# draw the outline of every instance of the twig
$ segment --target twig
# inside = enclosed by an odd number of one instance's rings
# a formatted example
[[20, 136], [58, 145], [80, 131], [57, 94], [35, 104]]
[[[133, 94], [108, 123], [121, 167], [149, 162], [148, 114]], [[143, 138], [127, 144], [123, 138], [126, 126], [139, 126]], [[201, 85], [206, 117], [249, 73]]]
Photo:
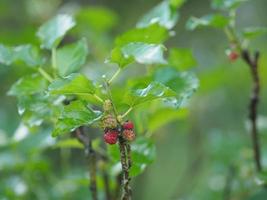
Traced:
[[112, 81], [116, 78], [121, 71], [121, 68], [119, 68], [111, 78], [108, 82], [107, 80], [108, 85], [110, 85]]
[[254, 156], [254, 157], [256, 168], [258, 172], [262, 171], [261, 158], [260, 145], [258, 133], [257, 122], [257, 110], [259, 101], [260, 87], [260, 80], [258, 70], [258, 63], [259, 57], [260, 55], [258, 51], [252, 56], [248, 50], [242, 50], [242, 57], [243, 59], [247, 64], [250, 68], [252, 79], [253, 81], [253, 85], [251, 93], [249, 108], [249, 117], [251, 125], [251, 135], [253, 144]]
[[132, 165], [131, 154], [131, 147], [129, 143], [126, 143], [126, 147], [128, 160], [128, 165], [129, 169], [130, 169]]
[[127, 146], [126, 142], [120, 134], [119, 139], [119, 144], [120, 154], [122, 169], [123, 173], [123, 177], [122, 181], [123, 191], [121, 199], [124, 200], [130, 200], [132, 195], [130, 184], [130, 181], [131, 179], [129, 175], [129, 169], [130, 169], [127, 151]]
[[96, 179], [97, 175], [96, 158], [96, 153], [92, 147], [92, 143], [90, 138], [85, 134], [82, 127], [81, 127], [75, 131], [77, 139], [84, 145], [85, 151], [85, 155], [88, 161], [89, 166], [90, 182], [90, 192], [91, 190], [93, 200], [98, 200], [97, 182]]
[[119, 124], [118, 128], [119, 134], [119, 141], [118, 139], [120, 153], [120, 157], [122, 169], [122, 184], [123, 190], [121, 199], [124, 200], [131, 200], [132, 194], [130, 183], [131, 179], [129, 175], [129, 171], [131, 166], [131, 150], [130, 146], [127, 141], [123, 138], [122, 133], [122, 127], [121, 123], [118, 119], [118, 113], [116, 108], [113, 102], [114, 102], [112, 96], [109, 86], [109, 82], [105, 82], [106, 89], [109, 97], [112, 103], [112, 108], [118, 124]]
[[127, 116], [133, 109], [132, 105], [124, 114], [122, 114], [121, 118], [123, 118]]
[[48, 80], [50, 83], [53, 82], [53, 78], [43, 69], [40, 67], [39, 66], [38, 71], [46, 80]]

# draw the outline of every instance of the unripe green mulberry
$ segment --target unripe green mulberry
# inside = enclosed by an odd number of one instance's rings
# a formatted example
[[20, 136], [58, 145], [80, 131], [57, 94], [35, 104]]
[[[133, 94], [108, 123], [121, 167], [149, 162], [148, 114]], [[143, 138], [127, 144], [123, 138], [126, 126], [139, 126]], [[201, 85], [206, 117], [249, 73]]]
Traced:
[[102, 125], [103, 129], [115, 129], [117, 126], [118, 125], [117, 122], [116, 118], [112, 115], [110, 114], [103, 116], [102, 121]]
[[103, 110], [106, 112], [108, 112], [112, 110], [112, 104], [111, 100], [107, 99], [106, 101], [105, 99], [103, 106]]

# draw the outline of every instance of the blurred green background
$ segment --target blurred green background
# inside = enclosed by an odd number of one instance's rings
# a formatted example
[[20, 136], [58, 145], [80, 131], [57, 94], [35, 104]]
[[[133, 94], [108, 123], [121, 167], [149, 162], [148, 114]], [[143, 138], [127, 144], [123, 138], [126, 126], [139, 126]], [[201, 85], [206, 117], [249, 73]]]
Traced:
[[[230, 63], [224, 53], [228, 46], [226, 38], [222, 32], [214, 29], [201, 29], [194, 32], [185, 31], [185, 22], [191, 16], [201, 16], [210, 12], [210, 2], [206, 0], [188, 0], [180, 10], [180, 19], [175, 29], [176, 35], [168, 41], [167, 47], [191, 48], [199, 64], [194, 70], [200, 81], [200, 87], [191, 100], [188, 109], [184, 116], [172, 121], [169, 125], [156, 130], [153, 136], [157, 149], [157, 160], [149, 166], [143, 174], [133, 180], [133, 186], [134, 200], [165, 200], [169, 199], [198, 200], [229, 199], [228, 195], [237, 200], [248, 199], [267, 199], [267, 194], [262, 193], [257, 185], [259, 179], [255, 178], [250, 139], [247, 122], [248, 111], [247, 107], [249, 99], [251, 81], [248, 67], [240, 60], [234, 63]], [[16, 102], [15, 98], [7, 96], [6, 92], [15, 81], [29, 70], [21, 64], [12, 67], [0, 66], [0, 199], [88, 199], [87, 183], [86, 178], [81, 179], [81, 174], [86, 175], [85, 171], [83, 154], [78, 150], [63, 152], [52, 147], [54, 141], [49, 136], [49, 131], [41, 136], [37, 134], [24, 138], [25, 129], [20, 123], [20, 118], [17, 112]], [[103, 72], [115, 71], [102, 65], [112, 47], [113, 37], [134, 26], [136, 22], [143, 14], [160, 1], [154, 0], [136, 0], [132, 1], [114, 0], [11, 0], [0, 0], [0, 43], [8, 45], [16, 45], [27, 43], [39, 44], [35, 34], [39, 25], [58, 13], [71, 13], [77, 16], [77, 25], [65, 40], [67, 42], [83, 36], [88, 39], [90, 53], [87, 66], [82, 70], [95, 80]], [[263, 36], [253, 41], [252, 48], [261, 50], [260, 67], [260, 73], [262, 86], [259, 123], [261, 140], [263, 165], [267, 168], [267, 108], [266, 104], [267, 96], [267, 37]], [[238, 10], [237, 24], [238, 28], [249, 26], [267, 26], [267, 0], [254, 0], [244, 3]], [[72, 169], [64, 157], [69, 153], [77, 155], [73, 163], [76, 167]], [[123, 73], [128, 74], [142, 69], [136, 68]], [[91, 68], [96, 69], [92, 75]], [[11, 141], [15, 141], [11, 145], [7, 145]]]

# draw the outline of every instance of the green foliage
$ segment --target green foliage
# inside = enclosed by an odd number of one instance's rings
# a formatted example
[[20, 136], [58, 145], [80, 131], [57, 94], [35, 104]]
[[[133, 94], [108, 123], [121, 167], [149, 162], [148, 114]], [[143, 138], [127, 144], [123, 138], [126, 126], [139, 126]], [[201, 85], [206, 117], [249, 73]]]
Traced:
[[[131, 146], [132, 148], [132, 166], [130, 171], [130, 175], [132, 176], [136, 176], [143, 172], [147, 166], [147, 165], [152, 163], [156, 157], [156, 151], [155, 146], [151, 140], [140, 136], [133, 142]], [[119, 165], [120, 161], [120, 154], [117, 148], [113, 146], [109, 146], [108, 151], [109, 154], [112, 159], [113, 165], [114, 166], [115, 166]]]
[[177, 108], [178, 108], [182, 105], [186, 105], [185, 104], [198, 87], [199, 83], [197, 78], [191, 73], [183, 72], [178, 72], [176, 69], [168, 67], [163, 67], [165, 68], [159, 68], [156, 72], [155, 70], [154, 79], [155, 80], [165, 85], [172, 90], [175, 94], [174, 98], [172, 98], [168, 99], [167, 103]]
[[56, 48], [59, 44], [64, 36], [69, 30], [75, 26], [75, 22], [73, 18], [71, 16], [65, 15], [58, 15], [40, 27], [37, 33], [37, 35], [40, 39], [42, 43], [41, 47], [48, 49]]
[[[198, 82], [194, 75], [184, 71], [195, 66], [196, 62], [190, 50], [174, 48], [169, 53], [164, 44], [170, 36], [174, 36], [172, 29], [175, 25], [178, 19], [177, 9], [186, 1], [182, 0], [164, 1], [155, 7], [137, 22], [137, 26], [119, 35], [115, 40], [113, 48], [107, 61], [118, 65], [117, 72], [110, 77], [108, 65], [101, 64], [104, 70], [99, 69], [99, 49], [106, 44], [107, 34], [117, 23], [118, 19], [116, 13], [101, 7], [84, 7], [75, 14], [78, 23], [70, 38], [63, 39], [76, 24], [76, 19], [66, 14], [60, 14], [41, 25], [37, 32], [37, 36], [41, 42], [40, 49], [31, 45], [14, 46], [16, 47], [0, 45], [0, 63], [6, 65], [14, 65], [22, 61], [25, 65], [36, 68], [25, 71], [26, 75], [20, 78], [10, 89], [8, 94], [18, 98], [18, 107], [23, 127], [18, 130], [16, 145], [18, 141], [22, 141], [17, 147], [23, 149], [25, 144], [29, 147], [25, 152], [37, 155], [30, 158], [38, 166], [45, 168], [42, 175], [46, 176], [45, 170], [51, 170], [47, 160], [40, 163], [43, 151], [61, 152], [57, 159], [62, 159], [62, 174], [66, 174], [64, 170], [69, 170], [66, 163], [70, 155], [70, 148], [76, 151], [88, 146], [96, 151], [97, 156], [96, 165], [111, 177], [112, 191], [115, 184], [113, 170], [122, 163], [118, 145], [108, 147], [107, 153], [101, 136], [90, 133], [81, 133], [83, 137], [90, 137], [89, 141], [84, 142], [78, 135], [69, 134], [80, 128], [100, 128], [102, 132], [106, 132], [110, 127], [104, 125], [112, 120], [125, 121], [134, 109], [144, 116], [155, 115], [146, 123], [142, 122], [143, 128], [141, 132], [136, 132], [137, 136], [136, 140], [131, 143], [125, 139], [124, 144], [131, 145], [131, 155], [127, 151], [126, 158], [131, 157], [132, 161], [130, 172], [131, 177], [141, 174], [154, 160], [156, 156], [155, 144], [150, 135], [144, 136], [146, 130], [152, 132], [174, 120], [180, 119], [186, 115], [186, 110], [176, 110], [181, 105], [185, 106], [188, 99], [198, 86]], [[57, 180], [59, 184], [52, 189], [57, 191], [59, 187], [75, 187], [88, 184], [83, 175], [79, 174], [78, 178], [71, 179], [70, 183], [65, 180]], [[130, 82], [119, 82], [122, 84], [113, 84], [125, 69], [131, 63], [132, 69], [138, 73], [138, 77], [130, 75], [124, 77]], [[102, 171], [96, 174], [100, 193], [99, 197], [104, 195]], [[102, 109], [103, 103], [107, 100], [111, 101], [113, 112]], [[25, 162], [25, 158], [13, 161], [14, 168]], [[90, 73], [80, 73], [83, 66], [90, 66]], [[143, 65], [142, 69], [147, 68], [147, 74], [136, 70], [138, 65]], [[90, 39], [78, 39], [77, 36], [83, 35], [87, 33]], [[148, 105], [148, 107], [140, 112], [136, 106]], [[61, 196], [55, 198], [65, 198], [70, 192], [66, 190]], [[93, 76], [100, 73], [104, 77], [98, 79]], [[9, 165], [9, 154], [3, 163]], [[33, 136], [28, 132], [39, 132]], [[89, 49], [91, 58], [87, 60]], [[155, 104], [157, 109], [150, 110]], [[163, 56], [166, 51], [168, 59]], [[103, 119], [109, 115], [107, 122]], [[137, 119], [133, 116], [133, 122]], [[114, 127], [119, 130], [120, 126]], [[37, 150], [33, 149], [36, 144]], [[119, 173], [123, 172], [120, 167]], [[43, 135], [38, 133], [44, 131]], [[169, 117], [164, 117], [161, 113]], [[45, 180], [51, 185], [49, 180]]]
[[138, 63], [143, 64], [165, 63], [163, 57], [163, 53], [164, 47], [160, 44], [167, 39], [169, 35], [166, 29], [162, 27], [157, 24], [153, 24], [149, 26], [144, 28], [136, 28], [129, 31], [116, 38], [115, 43], [115, 47], [112, 51], [110, 57], [107, 62], [116, 63], [122, 68], [134, 61]]
[[116, 63], [122, 68], [134, 61], [140, 64], [165, 64], [166, 62], [164, 58], [163, 57], [163, 53], [165, 49], [166, 48], [162, 45], [152, 44], [137, 42], [139, 43], [130, 43], [124, 46], [120, 49], [117, 48], [113, 50], [109, 62], [113, 62]]
[[0, 63], [7, 65], [8, 65], [12, 64], [17, 61], [23, 61], [26, 65], [30, 67], [34, 67], [41, 64], [43, 62], [42, 61], [39, 56], [39, 54], [37, 48], [31, 45], [24, 45], [13, 47], [6, 46], [2, 45], [0, 45]]
[[168, 38], [169, 34], [167, 30], [163, 27], [156, 23], [149, 26], [148, 27], [131, 29], [120, 36], [116, 38], [115, 43], [117, 47], [121, 47], [129, 43], [140, 42], [146, 43], [159, 44], [163, 42]]
[[168, 59], [169, 66], [170, 64], [173, 68], [174, 67], [179, 70], [186, 70], [191, 69], [191, 68], [196, 66], [197, 65], [197, 61], [195, 59], [191, 50], [187, 49], [183, 49], [173, 48], [172, 50], [171, 48]]
[[241, 3], [248, 1], [249, 0], [212, 0], [212, 7], [215, 9], [220, 9], [225, 10], [234, 9], [238, 7]]
[[158, 130], [171, 122], [182, 119], [186, 118], [188, 114], [188, 110], [184, 108], [182, 109], [175, 110], [171, 108], [161, 108], [163, 109], [159, 109], [150, 116], [149, 115], [148, 124], [148, 131], [152, 133]]
[[179, 8], [187, 1], [185, 0], [170, 0], [170, 5], [174, 8]]
[[130, 174], [132, 176], [136, 176], [143, 172], [148, 164], [150, 164], [155, 160], [156, 156], [156, 151], [155, 146], [151, 140], [145, 138], [139, 137], [132, 145], [132, 157], [133, 165], [131, 169]]
[[87, 7], [83, 8], [77, 13], [76, 17], [79, 24], [86, 24], [87, 28], [89, 25], [90, 29], [91, 29], [97, 32], [104, 32], [109, 30], [114, 26], [115, 26], [118, 20], [116, 13], [104, 7], [100, 7], [92, 6], [91, 7]]
[[30, 75], [23, 77], [20, 79], [14, 84], [12, 86], [8, 92], [9, 95], [18, 96], [31, 95], [42, 92], [46, 90], [48, 84], [46, 80], [38, 74], [32, 74], [34, 75]]
[[83, 95], [94, 94], [95, 92], [95, 88], [92, 82], [85, 77], [84, 75], [76, 73], [75, 73], [63, 78], [61, 78], [54, 81], [49, 85], [49, 92], [52, 94], [72, 95], [76, 94], [77, 95]]
[[83, 149], [84, 147], [78, 140], [74, 138], [72, 138], [68, 139], [62, 140], [56, 143], [54, 147], [57, 148], [74, 148]]
[[210, 27], [219, 28], [223, 28], [228, 25], [229, 21], [230, 20], [226, 17], [222, 15], [218, 14], [209, 14], [211, 15], [207, 15], [200, 18], [192, 17], [187, 21], [186, 28], [189, 30], [193, 30], [200, 27]]
[[146, 27], [151, 25], [157, 23], [164, 27], [168, 29], [170, 29], [174, 27], [178, 19], [178, 14], [175, 9], [175, 7], [180, 5], [180, 4], [177, 0], [176, 2], [174, 1], [169, 2], [168, 0], [165, 0], [154, 8], [140, 19], [141, 20], [137, 23], [137, 27]]
[[249, 39], [250, 39], [261, 36], [267, 34], [267, 28], [265, 27], [248, 27], [250, 28], [245, 28], [242, 33], [243, 33], [244, 38]]
[[156, 82], [151, 82], [150, 84], [143, 87], [141, 87], [138, 85], [134, 87], [133, 88], [126, 96], [126, 99], [129, 105], [131, 106], [135, 106], [139, 104], [143, 103], [147, 101], [150, 101], [161, 98], [172, 97], [176, 95], [176, 93], [164, 85], [160, 83]]
[[64, 77], [70, 75], [71, 73], [78, 72], [85, 63], [88, 52], [88, 49], [87, 44], [85, 39], [81, 39], [81, 40], [73, 44], [67, 45], [57, 50], [56, 55], [56, 62], [55, 64], [58, 70], [59, 76]]
[[56, 137], [57, 136], [66, 133], [68, 133], [83, 125], [90, 125], [95, 122], [99, 120], [101, 117], [101, 112], [97, 111], [94, 111], [87, 106], [86, 102], [80, 101], [74, 101], [69, 104], [69, 105], [65, 106], [63, 111], [61, 113], [57, 122], [56, 123], [55, 128], [52, 133], [52, 136]]
[[130, 43], [124, 46], [123, 46], [121, 50], [124, 57], [125, 58], [133, 58], [137, 63], [144, 64], [165, 64], [166, 62], [163, 57], [163, 52], [165, 49], [165, 47], [161, 45], [150, 44], [144, 43]]

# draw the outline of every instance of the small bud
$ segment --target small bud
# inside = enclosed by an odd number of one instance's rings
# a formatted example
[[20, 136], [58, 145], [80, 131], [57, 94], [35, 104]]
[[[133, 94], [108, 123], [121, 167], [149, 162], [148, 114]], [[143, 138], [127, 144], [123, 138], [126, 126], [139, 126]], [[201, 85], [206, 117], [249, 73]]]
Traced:
[[123, 119], [122, 115], [118, 115], [117, 118], [118, 122], [120, 122], [121, 123]]
[[109, 100], [105, 100], [103, 106], [103, 110], [107, 112], [111, 110], [112, 110], [112, 104], [111, 100], [107, 99]]
[[133, 141], [135, 138], [135, 133], [132, 131], [134, 130], [127, 129], [123, 130], [123, 133], [122, 134], [124, 139], [128, 141]]

